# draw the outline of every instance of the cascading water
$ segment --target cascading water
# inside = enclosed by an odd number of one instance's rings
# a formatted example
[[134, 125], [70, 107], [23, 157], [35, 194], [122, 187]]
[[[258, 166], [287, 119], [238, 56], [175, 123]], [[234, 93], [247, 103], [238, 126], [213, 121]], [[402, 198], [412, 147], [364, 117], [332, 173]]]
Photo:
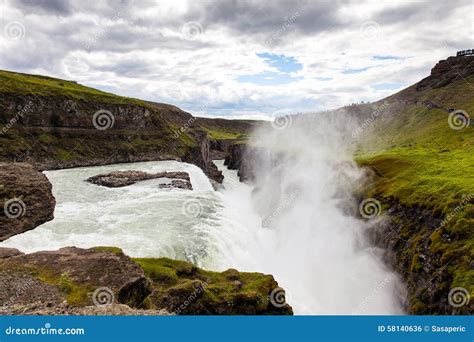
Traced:
[[[387, 314], [402, 313], [396, 297], [400, 288], [396, 276], [383, 267], [375, 250], [366, 244], [363, 235], [365, 223], [344, 213], [341, 206], [353, 180], [361, 176], [360, 172], [338, 149], [334, 139], [322, 130], [316, 145], [313, 138], [300, 133], [298, 139], [290, 138], [289, 131], [258, 132], [255, 136], [257, 142], [271, 148], [283, 148], [292, 155], [291, 163], [280, 165], [276, 175], [269, 166], [259, 161], [260, 168], [256, 170], [259, 191], [255, 192], [251, 186], [239, 182], [235, 171], [227, 170], [220, 161], [215, 162], [225, 175], [224, 190], [217, 192], [213, 190], [209, 181], [200, 169], [193, 165], [173, 161], [147, 162], [72, 169], [45, 172], [52, 184], [57, 203], [54, 220], [3, 242], [0, 246], [17, 248], [25, 252], [56, 249], [67, 246], [89, 247], [103, 245], [121, 247], [127, 255], [138, 257], [159, 257], [164, 256], [192, 261], [201, 267], [220, 271], [228, 268], [272, 274], [287, 293], [287, 299], [297, 314]], [[84, 182], [88, 177], [117, 170], [137, 170], [149, 172], [172, 171], [184, 171], [189, 172], [194, 191], [159, 189], [159, 180], [149, 180], [121, 188], [107, 188]], [[276, 199], [289, 195], [285, 191], [291, 188], [298, 191], [276, 211], [272, 212]], [[272, 215], [268, 228], [262, 227], [262, 209]]]

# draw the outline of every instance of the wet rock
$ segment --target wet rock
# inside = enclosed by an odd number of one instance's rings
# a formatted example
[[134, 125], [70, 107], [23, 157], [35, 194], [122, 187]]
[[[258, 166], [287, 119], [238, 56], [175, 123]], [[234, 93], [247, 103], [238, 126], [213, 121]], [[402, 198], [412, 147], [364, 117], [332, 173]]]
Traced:
[[162, 172], [154, 174], [140, 171], [115, 171], [110, 173], [97, 175], [89, 178], [86, 181], [94, 184], [113, 188], [126, 186], [134, 184], [138, 182], [153, 179], [167, 178], [176, 180], [177, 181], [172, 181], [170, 187], [188, 189], [192, 190], [192, 186], [190, 182], [190, 178], [188, 172]]
[[176, 188], [178, 189], [191, 190], [193, 189], [191, 184], [189, 181], [185, 180], [172, 180], [171, 183], [167, 184], [160, 184], [159, 186], [160, 188], [171, 189]]
[[54, 215], [55, 199], [52, 194], [52, 187], [45, 175], [34, 169], [32, 165], [25, 163], [0, 163], [0, 241], [5, 240], [12, 236], [31, 230], [44, 223], [53, 219]]

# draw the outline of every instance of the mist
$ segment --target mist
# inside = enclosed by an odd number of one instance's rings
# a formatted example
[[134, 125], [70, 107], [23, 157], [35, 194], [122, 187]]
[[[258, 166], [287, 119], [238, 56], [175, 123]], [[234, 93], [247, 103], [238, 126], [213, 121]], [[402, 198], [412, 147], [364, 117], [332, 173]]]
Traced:
[[354, 123], [343, 115], [316, 115], [304, 117], [281, 116], [271, 126], [263, 127], [253, 133], [246, 158], [253, 180], [246, 192], [241, 189], [226, 189], [228, 205], [233, 207], [244, 227], [252, 227], [233, 235], [233, 243], [241, 248], [226, 251], [228, 255], [236, 252], [241, 254], [230, 262], [245, 268], [254, 268], [273, 275], [286, 292], [286, 301], [293, 306], [296, 314], [401, 314], [404, 289], [395, 273], [388, 269], [381, 260], [382, 252], [370, 244], [366, 236], [367, 230], [383, 221], [383, 217], [365, 221], [357, 215], [358, 201], [353, 191], [367, 180], [367, 172], [357, 166], [352, 158], [355, 143], [351, 133], [356, 128]]

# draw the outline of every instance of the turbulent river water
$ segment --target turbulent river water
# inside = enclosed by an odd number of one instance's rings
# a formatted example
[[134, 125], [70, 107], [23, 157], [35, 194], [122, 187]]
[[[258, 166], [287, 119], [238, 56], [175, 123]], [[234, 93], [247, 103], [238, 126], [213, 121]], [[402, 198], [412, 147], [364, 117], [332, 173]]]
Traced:
[[[50, 171], [44, 172], [53, 185], [53, 193], [57, 201], [54, 220], [28, 232], [15, 236], [0, 244], [4, 247], [14, 247], [26, 252], [56, 249], [67, 246], [89, 247], [96, 246], [120, 246], [126, 254], [135, 257], [167, 257], [187, 260], [207, 269], [221, 271], [229, 268], [273, 274], [278, 282], [287, 292], [287, 300], [298, 314], [338, 314], [343, 313], [384, 314], [401, 313], [393, 294], [394, 276], [390, 273], [373, 276], [371, 272], [372, 262], [368, 256], [365, 270], [357, 273], [363, 277], [367, 275], [374, 281], [341, 279], [340, 273], [331, 274], [331, 259], [318, 260], [319, 269], [314, 269], [314, 260], [301, 258], [295, 264], [295, 257], [300, 255], [301, 251], [296, 250], [293, 256], [280, 254], [279, 246], [297, 235], [284, 236], [270, 229], [262, 228], [262, 218], [253, 210], [250, 198], [252, 190], [251, 186], [239, 182], [235, 171], [228, 170], [220, 160], [215, 162], [225, 177], [223, 190], [214, 191], [209, 181], [202, 171], [194, 165], [172, 161], [121, 164]], [[189, 173], [194, 190], [159, 189], [160, 180], [148, 180], [121, 188], [108, 188], [84, 182], [88, 177], [117, 170], [139, 170], [149, 172], [172, 171], [185, 171]], [[345, 267], [352, 267], [349, 259]], [[329, 245], [338, 241], [325, 241]], [[300, 246], [303, 250], [312, 246]], [[352, 274], [355, 270], [349, 270], [347, 274]]]

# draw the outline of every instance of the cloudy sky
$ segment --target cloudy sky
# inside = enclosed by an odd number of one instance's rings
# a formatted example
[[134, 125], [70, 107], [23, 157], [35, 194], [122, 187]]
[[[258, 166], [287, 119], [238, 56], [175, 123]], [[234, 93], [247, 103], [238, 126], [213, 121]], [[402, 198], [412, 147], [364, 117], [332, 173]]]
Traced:
[[41, 74], [76, 80], [83, 84], [122, 95], [174, 104], [196, 115], [246, 118], [270, 117], [288, 113], [315, 111], [339, 107], [354, 102], [378, 100], [425, 77], [436, 62], [453, 54], [460, 49], [473, 48], [474, 26], [474, 0], [426, 1], [285, 1], [263, 0], [248, 1], [226, 0], [221, 1], [81, 0], [1, 0], [1, 33], [0, 69]]

